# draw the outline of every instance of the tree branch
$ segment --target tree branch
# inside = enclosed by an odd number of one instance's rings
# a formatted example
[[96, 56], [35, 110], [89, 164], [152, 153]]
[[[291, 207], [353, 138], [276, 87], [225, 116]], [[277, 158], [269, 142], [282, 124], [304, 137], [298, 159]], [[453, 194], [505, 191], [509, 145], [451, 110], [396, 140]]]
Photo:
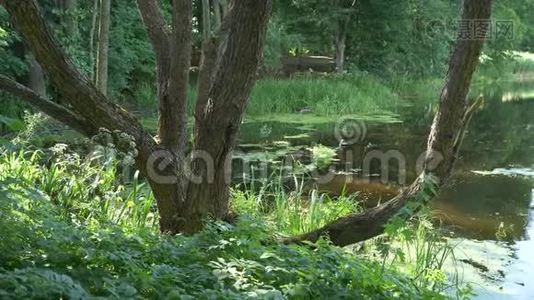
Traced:
[[217, 52], [218, 38], [214, 37], [209, 37], [207, 40], [203, 41], [202, 52], [197, 85], [197, 96], [195, 110], [195, 129], [200, 126], [199, 122], [202, 120], [202, 116], [205, 112], [211, 86], [213, 82], [214, 70], [216, 66], [217, 58]]
[[[202, 115], [206, 113], [206, 107], [214, 79], [216, 71], [218, 60], [220, 54], [219, 47], [220, 41], [224, 39], [228, 32], [231, 21], [230, 17], [228, 15], [224, 15], [220, 21], [220, 24], [216, 27], [214, 36], [208, 35], [204, 40], [202, 46], [202, 52], [197, 85], [197, 96], [195, 110], [195, 128], [201, 125], [198, 123], [202, 120]], [[215, 8], [216, 10], [220, 9], [221, 4], [215, 1]]]
[[73, 111], [84, 118], [92, 127], [98, 128], [102, 127], [112, 130], [119, 130], [134, 136], [139, 142], [147, 137], [140, 125], [134, 117], [126, 111], [110, 101], [101, 93], [95, 87], [85, 75], [81, 74], [72, 62], [65, 54], [51, 33], [35, 0], [4, 0], [2, 4], [8, 12], [13, 20], [16, 27], [21, 34], [37, 60], [47, 74], [49, 79], [64, 97], [65, 101], [71, 106]]
[[88, 136], [92, 136], [98, 132], [98, 128], [91, 126], [85, 119], [66, 108], [58, 104], [48, 100], [40, 96], [29, 88], [5, 76], [0, 74], [0, 89], [20, 98], [43, 112], [51, 117], [56, 119], [59, 121]]
[[[256, 74], [263, 55], [263, 47], [268, 19], [270, 15], [272, 0], [235, 0], [230, 3], [230, 8], [222, 26], [218, 43], [212, 44], [207, 47], [218, 47], [215, 64], [207, 68], [211, 73], [208, 95], [204, 101], [199, 101], [196, 111], [201, 114], [196, 116], [198, 120], [210, 119], [202, 125], [213, 130], [228, 130], [229, 136], [220, 135], [222, 139], [231, 138], [225, 142], [233, 144], [233, 136], [239, 127], [244, 112], [248, 103], [249, 96], [256, 78]], [[206, 145], [199, 145], [205, 142], [199, 141], [198, 147], [203, 150], [208, 149], [215, 145], [223, 145], [224, 143], [207, 142]], [[198, 138], [200, 132], [208, 128], [195, 128], [195, 134]], [[210, 55], [206, 55], [207, 62]], [[212, 51], [204, 51], [208, 54]]]
[[165, 21], [160, 8], [155, 0], [136, 0], [156, 55], [158, 91], [158, 133], [160, 144], [175, 153], [185, 152], [186, 132], [186, 110], [189, 75], [192, 47], [192, 1], [182, 0], [172, 0], [172, 16], [171, 33], [167, 32]]
[[[363, 241], [379, 235], [384, 232], [384, 225], [391, 219], [399, 213], [406, 204], [417, 199], [418, 195], [424, 188], [424, 175], [421, 175], [411, 186], [389, 201], [381, 205], [365, 211], [361, 213], [348, 215], [340, 218], [316, 230], [282, 240], [283, 244], [301, 243], [305, 241], [312, 242], [316, 242], [322, 237], [328, 237], [333, 244], [341, 247]], [[402, 216], [407, 219], [410, 216]]]
[[156, 0], [137, 0], [137, 4], [148, 34], [155, 52], [157, 61], [162, 62], [169, 60], [169, 35], [167, 31], [164, 16]]

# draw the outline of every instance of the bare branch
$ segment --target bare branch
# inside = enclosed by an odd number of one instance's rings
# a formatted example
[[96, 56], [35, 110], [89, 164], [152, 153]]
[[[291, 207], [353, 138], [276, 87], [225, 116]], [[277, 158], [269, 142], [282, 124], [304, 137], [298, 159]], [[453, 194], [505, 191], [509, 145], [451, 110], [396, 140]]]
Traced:
[[83, 118], [63, 106], [48, 100], [40, 96], [35, 92], [29, 88], [3, 75], [0, 75], [0, 89], [20, 98], [50, 116], [80, 132], [83, 134], [90, 136], [97, 133], [98, 129], [92, 126]]

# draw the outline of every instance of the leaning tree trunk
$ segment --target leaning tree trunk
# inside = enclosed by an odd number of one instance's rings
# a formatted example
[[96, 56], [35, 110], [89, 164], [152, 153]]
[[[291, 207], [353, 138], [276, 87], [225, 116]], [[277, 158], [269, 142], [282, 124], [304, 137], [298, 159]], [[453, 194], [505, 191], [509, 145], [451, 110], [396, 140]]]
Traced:
[[[428, 139], [427, 154], [423, 174], [409, 187], [396, 197], [382, 205], [359, 214], [350, 215], [339, 219], [317, 230], [287, 239], [283, 242], [290, 243], [306, 241], [316, 241], [323, 236], [329, 237], [335, 245], [343, 246], [366, 240], [384, 233], [384, 226], [395, 216], [406, 218], [410, 217], [406, 208], [408, 204], [420, 200], [423, 194], [427, 194], [426, 187], [426, 179], [430, 177], [437, 178], [439, 186], [443, 185], [451, 173], [461, 144], [461, 140], [472, 110], [467, 108], [467, 97], [471, 80], [477, 65], [488, 27], [478, 27], [478, 31], [465, 32], [465, 28], [461, 28], [450, 60], [448, 73], [440, 96], [439, 109], [434, 119]], [[490, 20], [491, 12], [491, 0], [465, 0], [463, 10], [462, 21], [474, 27], [473, 22], [483, 24]]]
[[109, 43], [110, 19], [111, 12], [110, 9], [111, 9], [110, 0], [101, 0], [100, 5], [100, 20], [99, 24], [98, 45], [97, 61], [96, 74], [96, 85], [101, 92], [105, 95], [107, 94], [108, 78]]
[[[188, 139], [186, 132], [187, 119], [186, 112], [188, 81], [192, 42], [192, 4], [190, 0], [172, 0], [172, 23], [168, 27], [157, 0], [136, 0], [156, 56], [158, 100], [158, 136], [153, 139], [134, 117], [122, 108], [115, 104], [84, 75], [78, 70], [53, 37], [35, 0], [0, 0], [0, 4], [6, 8], [19, 32], [47, 74], [50, 81], [63, 96], [65, 102], [61, 105], [52, 102], [0, 74], [0, 87], [18, 96], [57, 119], [90, 136], [97, 133], [100, 128], [126, 133], [134, 138], [137, 150], [136, 166], [148, 181], [156, 198], [162, 233], [194, 233], [202, 228], [202, 223], [207, 217], [224, 218], [228, 212], [229, 180], [225, 177], [230, 168], [225, 168], [231, 153], [260, 63], [268, 19], [272, 0], [232, 0], [216, 38], [205, 44], [208, 49], [202, 52], [210, 53], [210, 61], [203, 64], [201, 71], [205, 79], [196, 102], [194, 135], [193, 156], [202, 156], [205, 160], [195, 159], [189, 169], [185, 146]], [[190, 181], [191, 174], [198, 180]]]

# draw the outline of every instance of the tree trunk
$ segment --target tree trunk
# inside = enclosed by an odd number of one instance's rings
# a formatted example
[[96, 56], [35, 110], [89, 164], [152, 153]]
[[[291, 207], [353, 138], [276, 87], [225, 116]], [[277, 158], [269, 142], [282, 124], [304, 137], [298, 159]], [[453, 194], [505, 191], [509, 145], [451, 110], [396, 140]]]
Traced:
[[202, 0], [202, 29], [204, 42], [210, 38], [211, 34], [211, 30], [210, 11], [210, 0]]
[[336, 73], [342, 74], [344, 71], [345, 53], [347, 33], [347, 29], [350, 18], [348, 15], [344, 20], [338, 22], [336, 33], [335, 42], [336, 53], [335, 58], [335, 67]]
[[222, 10], [221, 3], [220, 4], [219, 0], [213, 0], [214, 18], [214, 24], [215, 22], [214, 30], [219, 30], [219, 29], [221, 26], [223, 17], [224, 17]]
[[233, 0], [222, 28], [217, 55], [217, 64], [213, 69], [213, 75], [209, 89], [207, 101], [197, 100], [197, 125], [194, 130], [194, 144], [193, 151], [209, 157], [212, 162], [212, 172], [208, 171], [206, 164], [200, 160], [193, 161], [191, 168], [192, 173], [198, 175], [204, 180], [200, 183], [190, 182], [187, 191], [187, 198], [196, 200], [188, 202], [185, 211], [191, 223], [187, 226], [186, 231], [196, 232], [200, 229], [202, 220], [208, 216], [216, 218], [225, 218], [228, 213], [229, 192], [231, 165], [231, 155], [239, 128], [246, 109], [251, 91], [256, 79], [257, 73], [262, 57], [267, 25], [271, 7], [271, 1], [261, 0]]
[[89, 34], [90, 35], [89, 46], [90, 73], [91, 79], [96, 82], [96, 72], [95, 65], [96, 67], [95, 58], [95, 45], [97, 25], [99, 12], [98, 7], [99, 9], [99, 0], [94, 0], [93, 5], [92, 17], [91, 26]]
[[223, 20], [226, 15], [227, 11], [227, 4], [226, 0], [213, 0], [215, 26], [214, 30], [219, 30], [222, 24]]
[[108, 78], [109, 39], [110, 21], [111, 8], [110, 4], [110, 0], [101, 0], [100, 5], [100, 20], [99, 24], [98, 45], [97, 63], [96, 76], [96, 85], [100, 91], [105, 95], [107, 94]]
[[[287, 239], [283, 242], [292, 243], [306, 241], [316, 241], [323, 236], [328, 236], [335, 245], [343, 246], [366, 240], [384, 233], [384, 226], [394, 217], [401, 217], [405, 219], [411, 217], [406, 207], [409, 203], [414, 203], [429, 194], [427, 190], [427, 179], [436, 177], [438, 187], [444, 184], [450, 175], [458, 154], [462, 136], [470, 116], [466, 100], [471, 80], [477, 65], [484, 42], [484, 38], [479, 37], [490, 28], [477, 28], [481, 31], [466, 38], [463, 31], [459, 33], [449, 64], [449, 68], [439, 103], [439, 109], [434, 119], [428, 139], [427, 154], [424, 166], [424, 171], [418, 179], [398, 196], [382, 205], [359, 214], [350, 215], [339, 219], [317, 230]], [[465, 0], [463, 10], [462, 21], [467, 23], [477, 21], [489, 21], [491, 14], [491, 0]]]
[[341, 11], [340, 15], [336, 19], [336, 25], [334, 37], [335, 55], [335, 67], [336, 73], [340, 74], [344, 72], [346, 43], [348, 32], [349, 27], [352, 17], [354, 10], [358, 3], [357, 0], [351, 2], [350, 7], [346, 8], [343, 1], [335, 0], [332, 2], [332, 6]]

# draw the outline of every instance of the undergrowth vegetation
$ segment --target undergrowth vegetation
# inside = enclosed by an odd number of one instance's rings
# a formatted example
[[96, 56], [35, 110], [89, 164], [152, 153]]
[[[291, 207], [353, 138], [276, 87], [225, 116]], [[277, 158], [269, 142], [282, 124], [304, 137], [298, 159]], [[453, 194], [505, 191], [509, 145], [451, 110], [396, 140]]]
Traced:
[[359, 211], [359, 206], [355, 196], [343, 194], [335, 198], [320, 193], [316, 190], [307, 191], [303, 180], [296, 176], [292, 177], [294, 189], [287, 191], [284, 187], [281, 174], [256, 185], [252, 183], [242, 189], [234, 189], [232, 195], [232, 206], [235, 212], [241, 215], [247, 215], [264, 220], [274, 231], [284, 235], [290, 235], [304, 233], [318, 228], [341, 217]]
[[[387, 237], [388, 242], [374, 241], [364, 253], [332, 246], [325, 239], [314, 245], [283, 245], [277, 242], [277, 236], [297, 234], [317, 228], [343, 215], [360, 210], [354, 196], [342, 195], [333, 199], [314, 190], [306, 191], [303, 180], [293, 177], [295, 187], [288, 192], [283, 186], [281, 177], [252, 186], [237, 186], [232, 193], [233, 209], [241, 216], [235, 224], [207, 221], [206, 229], [193, 237], [160, 235], [157, 231], [157, 220], [153, 197], [135, 174], [129, 181], [118, 175], [122, 165], [104, 151], [84, 157], [69, 153], [62, 144], [52, 149], [34, 152], [3, 152], [0, 162], [0, 233], [0, 297], [85, 299], [94, 297], [168, 299], [226, 299], [249, 298], [278, 299], [342, 298], [349, 299], [445, 299], [446, 275], [438, 269], [445, 253], [433, 251], [444, 245], [428, 238], [429, 224], [410, 231], [411, 227], [397, 226], [405, 244], [396, 242], [398, 234]], [[399, 248], [395, 251], [384, 251], [383, 247], [389, 243]], [[402, 250], [407, 251], [399, 263]], [[406, 232], [413, 232], [409, 239]], [[416, 270], [406, 270], [407, 266]]]

